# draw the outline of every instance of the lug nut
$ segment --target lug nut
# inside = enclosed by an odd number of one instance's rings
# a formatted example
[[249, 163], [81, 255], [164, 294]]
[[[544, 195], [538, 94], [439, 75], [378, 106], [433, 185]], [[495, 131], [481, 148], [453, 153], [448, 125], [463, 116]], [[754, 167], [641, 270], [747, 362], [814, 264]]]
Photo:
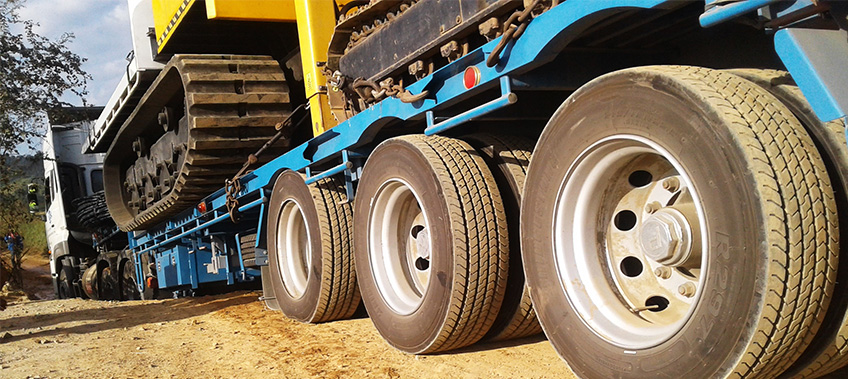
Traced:
[[694, 284], [690, 282], [686, 282], [688, 283], [683, 284], [678, 287], [678, 293], [688, 298], [690, 298], [695, 295], [696, 291], [696, 288]]
[[662, 279], [667, 279], [671, 277], [672, 271], [669, 267], [663, 266], [659, 267], [658, 267], [654, 270], [654, 274], [658, 277]]
[[663, 181], [663, 188], [670, 192], [676, 192], [680, 187], [680, 183], [678, 178], [674, 177], [670, 177]]
[[653, 201], [655, 202], [648, 203], [645, 207], [645, 212], [649, 214], [652, 214], [656, 212], [663, 207], [662, 206], [659, 202]]

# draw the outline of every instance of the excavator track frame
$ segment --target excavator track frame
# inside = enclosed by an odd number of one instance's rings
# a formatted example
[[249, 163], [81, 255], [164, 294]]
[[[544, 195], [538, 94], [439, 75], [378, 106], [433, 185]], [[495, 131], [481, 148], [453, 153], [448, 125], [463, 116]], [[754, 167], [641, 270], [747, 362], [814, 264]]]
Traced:
[[[120, 228], [125, 231], [144, 229], [194, 204], [203, 197], [219, 188], [238, 170], [248, 155], [263, 145], [276, 131], [275, 126], [286, 118], [291, 111], [288, 86], [283, 72], [276, 60], [263, 56], [212, 55], [175, 55], [164, 68], [140, 101], [139, 105], [122, 126], [107, 153], [104, 166], [104, 179], [108, 207]], [[161, 160], [141, 170], [148, 177], [135, 180], [127, 180], [127, 173], [143, 163], [150, 165], [150, 147], [139, 146], [135, 157], [125, 148], [144, 136], [164, 133], [159, 115], [166, 106], [172, 106], [179, 96], [184, 97], [184, 115], [179, 122], [183, 134], [171, 145], [177, 158], [170, 161]], [[164, 188], [155, 167], [157, 163], [170, 165], [174, 172], [171, 176], [172, 183]], [[289, 145], [287, 135], [271, 149], [279, 153]], [[142, 190], [146, 192], [134, 198], [132, 191], [137, 193]], [[132, 187], [133, 183], [147, 188]]]

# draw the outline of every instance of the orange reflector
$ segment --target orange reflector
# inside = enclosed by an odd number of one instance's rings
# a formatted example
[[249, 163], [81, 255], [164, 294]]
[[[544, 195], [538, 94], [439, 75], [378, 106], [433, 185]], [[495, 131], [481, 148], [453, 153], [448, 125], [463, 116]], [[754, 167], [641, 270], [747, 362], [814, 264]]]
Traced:
[[463, 81], [466, 89], [470, 89], [478, 84], [480, 79], [480, 72], [478, 68], [473, 66], [467, 68], [464, 72]]
[[158, 282], [155, 277], [148, 277], [146, 281], [147, 288], [154, 289], [158, 287]]
[[200, 213], [206, 213], [207, 209], [205, 202], [201, 202], [203, 203], [198, 204], [197, 208]]

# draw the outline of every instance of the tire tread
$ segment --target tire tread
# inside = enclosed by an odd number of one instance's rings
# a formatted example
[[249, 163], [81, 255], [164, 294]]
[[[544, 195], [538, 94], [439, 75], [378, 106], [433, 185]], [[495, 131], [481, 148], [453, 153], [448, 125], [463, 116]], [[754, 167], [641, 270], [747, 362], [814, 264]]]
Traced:
[[[409, 135], [396, 138], [415, 146], [433, 166], [438, 181], [450, 210], [449, 221], [453, 230], [455, 261], [458, 267], [453, 279], [453, 291], [447, 318], [439, 334], [429, 347], [419, 353], [429, 353], [454, 349], [472, 344], [481, 339], [492, 326], [504, 296], [508, 263], [508, 242], [505, 213], [496, 184], [484, 161], [468, 144], [456, 139], [438, 136]], [[467, 266], [461, 267], [461, 262], [467, 262]]]
[[[841, 196], [835, 199], [839, 215], [843, 214], [848, 203], [845, 195], [848, 191], [848, 147], [845, 143], [844, 126], [838, 121], [823, 123], [816, 117], [807, 101], [787, 71], [756, 69], [735, 69], [728, 72], [748, 80], [770, 92], [796, 115], [818, 144], [823, 157], [827, 160], [831, 180], [834, 186], [841, 191]], [[846, 302], [842, 298], [835, 302], [831, 301], [825, 325], [819, 333], [813, 337], [811, 344], [801, 357], [785, 375], [802, 378], [815, 377], [827, 374], [847, 364], [848, 360], [848, 318], [846, 314]], [[816, 238], [837, 238], [837, 244], [839, 235], [819, 233]], [[837, 277], [843, 277], [847, 271], [839, 268]], [[840, 282], [834, 277], [827, 277], [830, 282]], [[836, 220], [844, 225], [847, 220]], [[837, 290], [833, 293], [836, 297], [841, 291]], [[830, 260], [832, 265], [837, 260]], [[835, 332], [829, 329], [838, 328]], [[826, 196], [829, 191], [823, 191]]]
[[321, 235], [321, 242], [323, 255], [321, 292], [318, 305], [310, 322], [324, 322], [350, 318], [356, 310], [360, 301], [360, 294], [358, 290], [353, 260], [353, 252], [351, 232], [352, 228], [352, 205], [344, 201], [344, 185], [340, 179], [331, 177], [319, 181], [309, 186], [318, 212]]
[[[515, 214], [511, 215], [507, 212], [510, 234], [510, 274], [508, 278], [506, 297], [494, 325], [485, 338], [495, 341], [521, 338], [541, 333], [542, 330], [532, 305], [530, 293], [522, 272], [514, 278], [514, 264], [518, 264], [521, 271], [521, 255], [518, 231], [519, 209], [515, 209]], [[492, 171], [499, 170], [516, 188], [499, 188], [506, 203], [507, 196], [513, 196], [519, 205], [524, 191], [524, 184], [534, 145], [533, 141], [523, 137], [504, 134], [479, 133], [462, 137], [485, 157]]]
[[837, 250], [836, 238], [837, 232], [835, 203], [824, 164], [812, 141], [789, 110], [766, 91], [731, 74], [703, 68], [662, 66], [649, 68], [669, 75], [696, 89], [727, 121], [750, 157], [751, 170], [760, 186], [760, 191], [767, 218], [769, 264], [767, 268], [768, 277], [760, 308], [760, 315], [746, 348], [739, 361], [729, 374], [734, 377], [776, 377], [797, 359], [821, 324], [835, 277], [834, 263]]

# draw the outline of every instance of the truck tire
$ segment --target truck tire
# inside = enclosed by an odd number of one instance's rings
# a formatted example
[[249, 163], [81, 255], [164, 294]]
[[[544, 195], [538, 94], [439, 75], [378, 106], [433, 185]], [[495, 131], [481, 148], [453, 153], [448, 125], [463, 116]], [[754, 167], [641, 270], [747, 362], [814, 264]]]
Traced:
[[66, 265], [62, 265], [59, 270], [58, 283], [58, 289], [57, 298], [62, 299], [75, 298], [76, 296], [73, 283], [74, 271], [72, 267]]
[[467, 346], [481, 339], [494, 323], [505, 292], [509, 253], [506, 217], [495, 180], [480, 155], [468, 144], [459, 140], [437, 136], [410, 135], [386, 140], [373, 151], [364, 168], [354, 205], [354, 225], [355, 261], [364, 303], [373, 324], [386, 341], [397, 349], [414, 354], [429, 353]]
[[99, 291], [99, 300], [119, 300], [119, 295], [118, 290], [119, 284], [115, 277], [112, 274], [112, 270], [108, 263], [99, 269], [98, 277], [99, 285], [98, 287]]
[[257, 267], [256, 260], [256, 252], [255, 250], [257, 234], [254, 232], [249, 234], [239, 236], [239, 241], [242, 259], [243, 263], [245, 267]]
[[[812, 137], [824, 159], [834, 190], [840, 229], [839, 239], [848, 241], [848, 146], [845, 139], [844, 126], [840, 121], [824, 123], [820, 121], [788, 72], [776, 70], [738, 69], [729, 72], [752, 82], [765, 89], [771, 93], [792, 111]], [[836, 370], [848, 363], [848, 298], [845, 294], [848, 289], [848, 263], [843, 260], [839, 265], [833, 297], [822, 325], [809, 347], [784, 375], [788, 377], [808, 378], [821, 376]], [[848, 244], [841, 244], [840, 249], [848, 257]]]
[[797, 119], [768, 92], [731, 74], [695, 67], [644, 67], [615, 72], [589, 82], [565, 101], [546, 127], [537, 146], [526, 183], [521, 230], [525, 271], [538, 317], [551, 343], [579, 377], [776, 377], [800, 356], [821, 324], [835, 280], [837, 256], [836, 207], [823, 161]]
[[268, 248], [270, 272], [275, 299], [286, 316], [304, 322], [314, 323], [349, 318], [355, 311], [360, 301], [356, 280], [350, 234], [352, 215], [351, 205], [343, 202], [344, 196], [343, 185], [336, 178], [325, 179], [307, 186], [301, 174], [287, 169], [276, 178], [269, 204], [268, 231]]
[[520, 205], [524, 189], [524, 184], [534, 145], [533, 141], [517, 136], [478, 133], [461, 138], [478, 151], [492, 172], [502, 198], [507, 218], [509, 238], [509, 268], [505, 296], [501, 308], [491, 329], [484, 338], [493, 341], [521, 338], [541, 333], [542, 331], [532, 307], [530, 292], [525, 283], [523, 267], [521, 260], [519, 217]]
[[137, 285], [136, 280], [135, 267], [131, 259], [125, 259], [121, 261], [120, 268], [120, 290], [121, 300], [140, 300], [140, 295]]

